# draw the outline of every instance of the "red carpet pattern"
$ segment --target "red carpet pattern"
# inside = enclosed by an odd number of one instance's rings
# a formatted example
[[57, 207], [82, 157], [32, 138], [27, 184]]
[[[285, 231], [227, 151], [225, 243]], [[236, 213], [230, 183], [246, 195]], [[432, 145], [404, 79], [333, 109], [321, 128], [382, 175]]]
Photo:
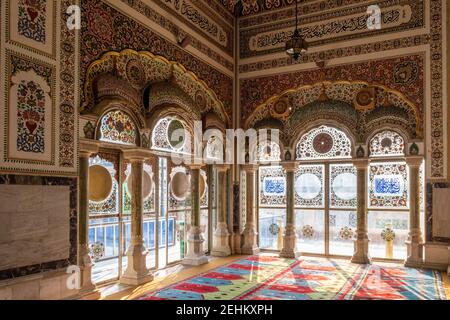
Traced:
[[446, 300], [440, 272], [408, 268], [396, 265], [385, 264], [368, 265], [364, 266], [353, 264], [345, 260], [318, 258], [302, 258], [298, 260], [284, 259], [268, 256], [252, 256], [234, 262], [174, 284], [161, 290], [144, 295], [138, 300]]

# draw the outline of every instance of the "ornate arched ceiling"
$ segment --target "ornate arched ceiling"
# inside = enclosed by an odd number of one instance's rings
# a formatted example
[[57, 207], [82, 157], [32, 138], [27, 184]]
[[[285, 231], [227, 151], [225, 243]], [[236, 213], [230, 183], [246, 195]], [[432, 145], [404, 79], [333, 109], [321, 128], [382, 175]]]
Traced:
[[[156, 103], [176, 102], [177, 99], [186, 104], [194, 113], [203, 114], [213, 111], [227, 126], [230, 121], [222, 103], [211, 89], [192, 72], [188, 71], [179, 63], [170, 61], [160, 56], [156, 56], [146, 51], [138, 52], [130, 49], [119, 52], [108, 52], [100, 59], [92, 63], [87, 70], [84, 88], [84, 97], [80, 112], [86, 114], [91, 113], [100, 98], [94, 95], [99, 92], [98, 87], [99, 79], [113, 76], [118, 80], [107, 83], [113, 87], [102, 88], [102, 92], [110, 97], [115, 95], [119, 98], [133, 97], [129, 100], [136, 105], [136, 95], [141, 96], [147, 86], [161, 86], [168, 95], [165, 99], [171, 96], [173, 101], [162, 101], [162, 96], [151, 92], [150, 100]], [[138, 110], [142, 113], [146, 113], [141, 100]], [[124, 95], [122, 91], [128, 88], [128, 94]], [[121, 83], [126, 85], [113, 86]]]
[[269, 99], [264, 103], [256, 108], [245, 123], [245, 128], [258, 127], [256, 128], [266, 127], [277, 128], [281, 130], [282, 140], [287, 142], [296, 137], [299, 129], [314, 121], [331, 119], [347, 127], [357, 141], [364, 141], [371, 132], [381, 125], [389, 124], [400, 128], [407, 132], [411, 139], [423, 138], [423, 116], [414, 104], [398, 92], [380, 85], [370, 85], [364, 82], [341, 82], [323, 82], [312, 85], [301, 86], [297, 88], [288, 90]]

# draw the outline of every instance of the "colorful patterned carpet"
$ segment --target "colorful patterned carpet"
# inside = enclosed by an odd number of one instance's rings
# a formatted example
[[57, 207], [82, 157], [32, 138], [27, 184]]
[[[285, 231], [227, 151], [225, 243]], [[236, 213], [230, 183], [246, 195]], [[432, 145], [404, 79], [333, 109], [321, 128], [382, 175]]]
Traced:
[[446, 296], [442, 283], [441, 273], [435, 271], [406, 268], [397, 265], [381, 264], [366, 266], [356, 265], [344, 260], [335, 260], [320, 258], [302, 258], [298, 260], [284, 259], [268, 256], [254, 256], [242, 259], [174, 284], [161, 290], [147, 294], [138, 298], [140, 300], [290, 300], [369, 300], [373, 299], [392, 300], [445, 300]]

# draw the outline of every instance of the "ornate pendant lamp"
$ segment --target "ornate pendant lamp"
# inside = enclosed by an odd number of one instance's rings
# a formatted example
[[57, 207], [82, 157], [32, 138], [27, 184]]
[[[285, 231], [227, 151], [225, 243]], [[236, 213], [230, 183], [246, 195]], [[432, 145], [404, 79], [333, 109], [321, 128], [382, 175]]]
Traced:
[[302, 54], [306, 53], [306, 52], [308, 48], [308, 44], [304, 38], [301, 35], [298, 29], [298, 0], [296, 0], [296, 27], [294, 32], [291, 38], [286, 43], [286, 53], [292, 58], [296, 60], [300, 58]]

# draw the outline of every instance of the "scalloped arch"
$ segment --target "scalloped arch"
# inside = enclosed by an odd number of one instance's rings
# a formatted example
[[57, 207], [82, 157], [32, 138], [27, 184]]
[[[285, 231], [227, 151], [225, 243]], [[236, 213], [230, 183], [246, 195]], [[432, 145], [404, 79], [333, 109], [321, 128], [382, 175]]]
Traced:
[[231, 122], [224, 108], [223, 104], [218, 98], [214, 91], [208, 87], [206, 83], [200, 79], [193, 72], [189, 71], [180, 63], [168, 60], [161, 56], [154, 55], [150, 52], [146, 51], [142, 51], [138, 52], [130, 49], [126, 49], [120, 52], [113, 51], [105, 53], [101, 58], [91, 63], [88, 68], [84, 85], [84, 93], [80, 113], [89, 113], [94, 106], [95, 100], [93, 87], [95, 79], [101, 74], [106, 73], [114, 73], [120, 78], [129, 81], [134, 88], [140, 91], [149, 84], [153, 84], [166, 81], [171, 83], [179, 88], [195, 102], [192, 108], [198, 109], [201, 114], [213, 110], [227, 126]]
[[292, 108], [291, 115], [282, 122], [286, 123], [295, 111], [320, 99], [324, 93], [329, 100], [341, 101], [347, 103], [354, 108], [354, 101], [357, 93], [364, 88], [374, 88], [376, 92], [375, 100], [377, 105], [383, 105], [385, 102], [394, 107], [405, 110], [405, 114], [410, 114], [405, 120], [405, 122], [414, 122], [415, 134], [418, 138], [423, 138], [423, 110], [420, 110], [400, 92], [379, 84], [370, 84], [366, 82], [358, 81], [339, 81], [333, 82], [325, 81], [310, 85], [302, 85], [298, 87], [287, 90], [270, 98], [265, 102], [257, 107], [245, 122], [245, 128], [248, 128], [263, 120], [271, 117], [270, 112], [272, 106], [282, 99], [288, 100]]

